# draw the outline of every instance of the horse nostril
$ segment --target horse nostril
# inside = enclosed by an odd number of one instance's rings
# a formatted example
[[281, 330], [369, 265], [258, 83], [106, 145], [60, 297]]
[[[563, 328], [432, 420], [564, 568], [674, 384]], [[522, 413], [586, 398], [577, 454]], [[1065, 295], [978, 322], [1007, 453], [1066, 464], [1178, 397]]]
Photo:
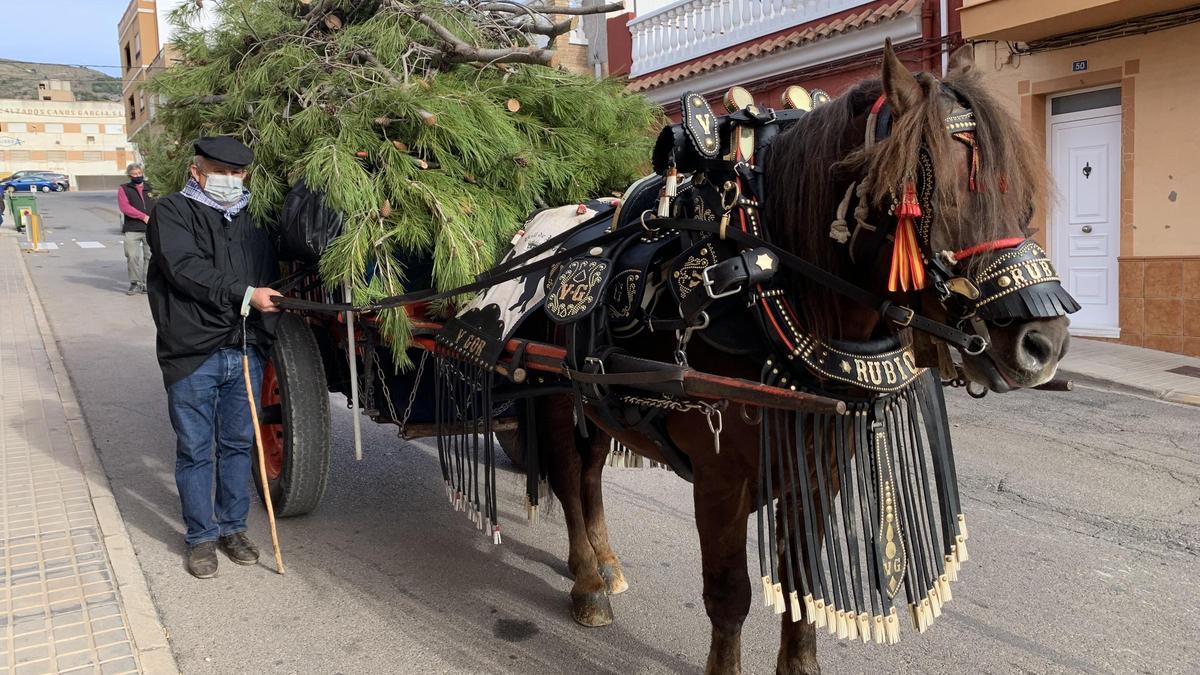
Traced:
[[1035, 330], [1030, 330], [1023, 336], [1021, 344], [1023, 360], [1027, 362], [1031, 370], [1039, 370], [1054, 358], [1055, 349], [1049, 338]]

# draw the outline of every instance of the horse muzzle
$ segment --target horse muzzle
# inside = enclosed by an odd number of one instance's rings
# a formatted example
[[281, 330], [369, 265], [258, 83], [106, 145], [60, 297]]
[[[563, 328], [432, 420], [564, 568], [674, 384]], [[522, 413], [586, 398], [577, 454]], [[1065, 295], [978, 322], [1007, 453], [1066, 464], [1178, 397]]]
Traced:
[[1060, 278], [1042, 248], [1030, 239], [1000, 250], [986, 265], [970, 274], [964, 272], [964, 261], [955, 261], [958, 275], [943, 282], [945, 303], [961, 328], [986, 340], [987, 349], [979, 354], [964, 354], [964, 367], [971, 379], [997, 392], [1040, 385], [1052, 378], [1062, 357], [1066, 354], [1069, 341], [1067, 316], [1080, 308], [1078, 302], [1062, 287]]

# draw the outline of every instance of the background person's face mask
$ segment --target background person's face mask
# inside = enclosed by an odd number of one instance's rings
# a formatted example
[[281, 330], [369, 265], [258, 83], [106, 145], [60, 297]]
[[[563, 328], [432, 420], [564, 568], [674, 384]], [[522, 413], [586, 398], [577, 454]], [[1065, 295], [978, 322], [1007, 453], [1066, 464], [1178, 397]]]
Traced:
[[244, 190], [242, 177], [222, 174], [208, 174], [206, 178], [203, 190], [209, 197], [222, 204], [231, 204], [237, 201], [242, 195]]

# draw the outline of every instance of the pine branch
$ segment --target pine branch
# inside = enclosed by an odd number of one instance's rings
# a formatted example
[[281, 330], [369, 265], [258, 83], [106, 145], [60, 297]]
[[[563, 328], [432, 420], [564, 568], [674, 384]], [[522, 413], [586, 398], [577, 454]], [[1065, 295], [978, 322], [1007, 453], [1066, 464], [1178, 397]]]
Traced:
[[450, 46], [451, 50], [446, 55], [450, 61], [457, 63], [475, 62], [490, 63], [523, 63], [537, 65], [549, 65], [553, 55], [553, 50], [531, 47], [491, 48], [476, 47], [467, 43], [426, 13], [422, 12], [416, 15], [417, 20], [429, 28]]
[[624, 2], [613, 2], [603, 5], [573, 7], [569, 6], [548, 6], [540, 3], [536, 4], [524, 5], [514, 2], [492, 2], [475, 6], [481, 11], [493, 12], [519, 13], [516, 7], [533, 11], [545, 15], [582, 16], [607, 13], [624, 9]]

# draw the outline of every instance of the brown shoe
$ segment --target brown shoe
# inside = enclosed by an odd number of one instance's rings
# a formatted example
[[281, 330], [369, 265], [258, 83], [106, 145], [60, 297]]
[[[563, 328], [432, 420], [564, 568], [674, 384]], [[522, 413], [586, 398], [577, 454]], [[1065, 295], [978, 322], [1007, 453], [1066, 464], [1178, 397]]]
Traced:
[[219, 537], [219, 547], [233, 562], [243, 565], [252, 565], [258, 562], [259, 552], [257, 548], [248, 538], [244, 531], [231, 535]]
[[218, 562], [216, 554], [216, 541], [204, 541], [188, 548], [187, 566], [188, 570], [193, 576], [203, 579], [215, 577], [217, 573]]

